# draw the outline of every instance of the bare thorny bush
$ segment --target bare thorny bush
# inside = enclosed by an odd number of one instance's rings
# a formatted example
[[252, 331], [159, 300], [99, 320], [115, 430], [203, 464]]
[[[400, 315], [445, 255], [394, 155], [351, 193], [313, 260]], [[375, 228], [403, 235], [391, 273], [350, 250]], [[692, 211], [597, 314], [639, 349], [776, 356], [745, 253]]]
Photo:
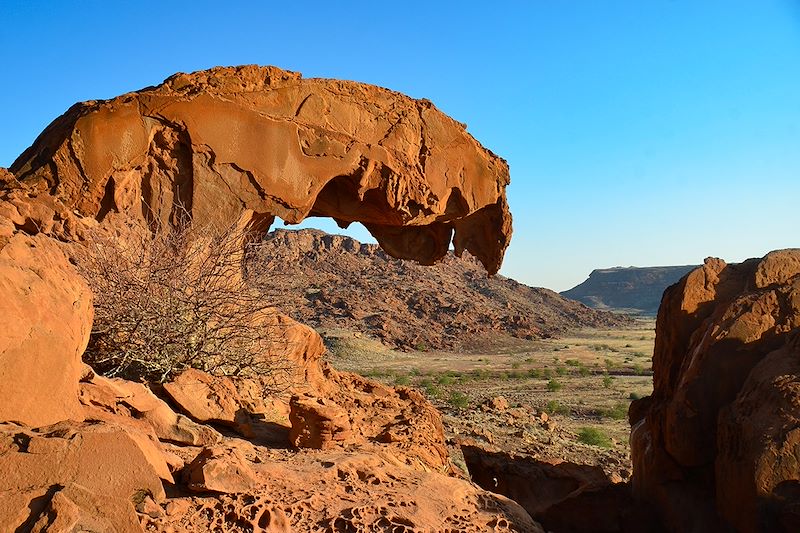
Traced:
[[92, 237], [77, 265], [94, 292], [95, 317], [89, 345], [83, 358], [95, 369], [105, 375], [164, 382], [186, 368], [196, 368], [213, 374], [256, 377], [273, 393], [288, 386], [291, 367], [286, 355], [288, 342], [282, 332], [277, 311], [270, 305], [268, 296], [251, 280], [269, 273], [259, 271], [258, 263], [244, 260], [257, 244], [243, 227], [231, 226], [222, 229], [185, 222], [164, 230], [134, 232], [124, 237]]

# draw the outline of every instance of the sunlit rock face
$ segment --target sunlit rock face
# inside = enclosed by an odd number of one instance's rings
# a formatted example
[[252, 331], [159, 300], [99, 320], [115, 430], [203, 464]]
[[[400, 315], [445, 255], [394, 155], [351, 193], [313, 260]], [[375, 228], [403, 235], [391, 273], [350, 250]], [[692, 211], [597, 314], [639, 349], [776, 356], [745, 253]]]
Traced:
[[[322, 79], [302, 79], [300, 74], [271, 67], [246, 66], [220, 68], [172, 76], [162, 84], [107, 100], [78, 103], [53, 122], [12, 165], [13, 184], [25, 190], [25, 201], [16, 198], [16, 224], [52, 228], [56, 234], [75, 231], [74, 216], [104, 221], [120, 214], [154, 224], [168, 224], [187, 211], [197, 220], [230, 220], [243, 210], [251, 211], [258, 226], [268, 227], [276, 216], [294, 224], [310, 216], [331, 216], [342, 226], [361, 221], [389, 254], [429, 264], [443, 258], [452, 242], [457, 253], [468, 249], [492, 274], [498, 270], [511, 235], [511, 220], [504, 192], [510, 178], [506, 162], [481, 146], [465, 129], [464, 125], [446, 116], [426, 100], [416, 100], [393, 91], [361, 83]], [[31, 218], [31, 195], [48, 195], [44, 206]]]

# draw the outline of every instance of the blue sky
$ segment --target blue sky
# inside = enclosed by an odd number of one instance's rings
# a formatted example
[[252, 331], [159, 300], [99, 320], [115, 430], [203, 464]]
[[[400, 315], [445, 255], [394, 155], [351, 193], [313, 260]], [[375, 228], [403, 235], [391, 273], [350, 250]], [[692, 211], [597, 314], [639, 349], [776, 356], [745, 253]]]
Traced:
[[432, 100], [442, 110], [465, 123], [477, 139], [510, 162], [512, 181], [509, 193], [515, 231], [502, 273], [529, 284], [564, 290], [582, 281], [593, 268], [698, 263], [711, 254], [735, 262], [800, 242], [800, 0], [598, 0], [502, 2], [491, 8], [487, 2], [303, 2], [291, 7], [289, 2], [53, 2], [5, 0], [0, 5], [0, 60], [0, 166], [8, 166], [50, 121], [77, 101], [109, 97], [157, 83], [174, 72], [246, 63], [271, 64], [301, 72], [307, 77], [333, 77], [367, 82]]

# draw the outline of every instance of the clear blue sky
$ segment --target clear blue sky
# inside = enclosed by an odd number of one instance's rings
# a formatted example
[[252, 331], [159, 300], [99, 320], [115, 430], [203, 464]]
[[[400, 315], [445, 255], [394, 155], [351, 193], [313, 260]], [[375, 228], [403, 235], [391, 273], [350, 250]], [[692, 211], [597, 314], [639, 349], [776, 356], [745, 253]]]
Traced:
[[307, 77], [333, 77], [368, 82], [432, 100], [441, 109], [464, 123], [477, 139], [510, 162], [512, 181], [509, 198], [516, 228], [502, 273], [526, 283], [563, 290], [582, 281], [594, 267], [699, 263], [710, 254], [734, 262], [775, 249], [800, 246], [800, 2], [792, 0], [597, 0], [501, 2], [495, 7], [486, 2], [177, 2], [55, 2], [3, 0], [0, 6], [0, 124], [0, 166], [8, 166], [50, 121], [78, 100], [106, 98], [156, 83], [175, 72], [246, 63], [271, 64], [301, 72]]

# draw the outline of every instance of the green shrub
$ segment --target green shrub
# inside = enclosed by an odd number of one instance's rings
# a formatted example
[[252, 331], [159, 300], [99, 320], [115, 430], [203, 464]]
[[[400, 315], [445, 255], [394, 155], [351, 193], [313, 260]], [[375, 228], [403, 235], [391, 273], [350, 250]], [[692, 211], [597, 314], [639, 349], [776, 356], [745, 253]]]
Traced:
[[464, 409], [468, 407], [469, 403], [469, 397], [465, 393], [458, 391], [453, 391], [450, 395], [448, 402], [452, 407], [460, 409]]
[[568, 415], [571, 413], [570, 408], [561, 404], [556, 400], [549, 400], [545, 406], [544, 411], [551, 415], [557, 414], [564, 415]]
[[437, 378], [437, 382], [441, 385], [450, 385], [454, 383], [455, 379], [451, 376], [448, 374], [442, 374]]
[[614, 420], [622, 420], [627, 418], [628, 406], [625, 402], [617, 402], [612, 407], [608, 409], [603, 412], [604, 416], [605, 416]]
[[542, 373], [541, 369], [536, 368], [532, 368], [527, 371], [528, 376], [532, 378], [539, 379], [541, 379], [542, 375]]
[[602, 382], [604, 388], [610, 388], [615, 378], [613, 376], [607, 375], [603, 377]]
[[397, 385], [406, 386], [410, 384], [410, 380], [408, 376], [404, 375], [397, 375], [394, 381], [395, 385]]
[[558, 366], [556, 369], [556, 373], [558, 376], [562, 376], [566, 375], [567, 371], [566, 367], [562, 366]]
[[588, 376], [590, 372], [588, 368], [584, 365], [580, 365], [578, 369], [580, 376], [584, 377]]
[[565, 364], [569, 366], [576, 367], [580, 366], [580, 362], [578, 360], [574, 359], [567, 359], [565, 362]]
[[543, 369], [542, 375], [544, 379], [551, 379], [553, 374], [551, 369], [550, 368], [547, 368]]
[[552, 379], [548, 382], [547, 386], [547, 390], [550, 392], [556, 392], [562, 389], [563, 385], [559, 382], [554, 379]]
[[579, 429], [577, 440], [584, 444], [606, 448], [610, 448], [612, 445], [611, 440], [602, 430], [591, 427], [584, 427]]

